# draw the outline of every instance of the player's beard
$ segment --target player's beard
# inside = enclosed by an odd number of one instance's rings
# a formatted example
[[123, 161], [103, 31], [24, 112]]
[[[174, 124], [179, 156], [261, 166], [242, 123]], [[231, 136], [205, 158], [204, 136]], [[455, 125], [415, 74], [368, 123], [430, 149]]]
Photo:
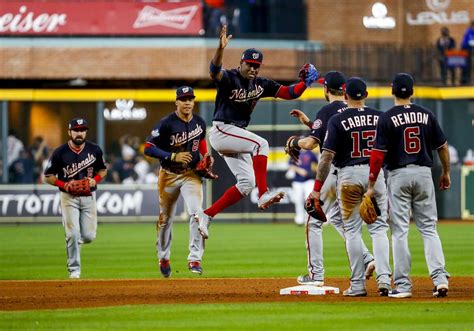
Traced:
[[76, 146], [81, 146], [84, 142], [84, 138], [80, 137], [76, 137], [76, 138], [73, 139], [72, 137], [71, 140]]

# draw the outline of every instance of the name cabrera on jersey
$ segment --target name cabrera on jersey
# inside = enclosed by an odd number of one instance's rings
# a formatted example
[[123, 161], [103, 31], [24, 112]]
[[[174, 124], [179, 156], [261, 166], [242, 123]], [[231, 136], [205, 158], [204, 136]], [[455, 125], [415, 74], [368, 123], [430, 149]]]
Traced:
[[282, 84], [269, 79], [257, 76], [254, 80], [249, 80], [242, 77], [238, 69], [232, 69], [230, 70], [222, 70], [223, 75], [220, 81], [214, 80], [217, 87], [217, 93], [213, 120], [217, 121], [230, 122], [241, 127], [245, 127], [249, 124], [251, 114], [259, 99], [266, 97], [275, 97]]
[[381, 111], [368, 107], [362, 108], [348, 108], [343, 112], [331, 118], [328, 125], [327, 135], [323, 147], [323, 149], [336, 153], [334, 159], [334, 165], [341, 168], [346, 166], [350, 166], [364, 164], [369, 164], [370, 152], [373, 146], [376, 133], [377, 124], [382, 113]]
[[433, 113], [427, 109], [417, 105], [411, 104], [409, 105], [395, 106], [385, 112], [380, 119], [377, 128], [377, 136], [375, 142], [374, 149], [380, 150], [386, 152], [385, 162], [387, 163], [387, 169], [392, 170], [403, 167], [409, 164], [431, 167], [433, 163], [432, 149], [437, 149], [446, 143], [446, 138]]
[[342, 101], [334, 101], [329, 104], [324, 106], [319, 110], [313, 123], [310, 135], [318, 140], [319, 144], [322, 145], [324, 141], [326, 134], [328, 123], [331, 117], [342, 112], [347, 109], [347, 104]]
[[206, 129], [205, 121], [199, 116], [195, 114], [189, 122], [182, 121], [175, 112], [165, 117], [156, 124], [147, 140], [147, 142], [166, 152], [172, 153], [185, 152], [190, 152], [192, 155], [192, 160], [190, 164], [186, 165], [172, 161], [168, 159], [159, 159], [163, 168], [173, 170], [179, 170], [187, 168], [194, 168], [200, 159], [199, 150], [199, 144], [202, 139], [205, 139]]
[[[66, 182], [72, 180], [77, 180], [89, 177], [94, 177], [100, 169], [101, 170], [106, 169], [103, 153], [99, 146], [93, 143], [86, 141], [82, 149], [78, 152], [73, 150], [68, 143], [62, 145], [54, 151], [48, 163], [44, 172], [44, 176], [51, 175], [55, 175], [58, 179]], [[95, 191], [97, 187], [92, 187], [90, 190]]]

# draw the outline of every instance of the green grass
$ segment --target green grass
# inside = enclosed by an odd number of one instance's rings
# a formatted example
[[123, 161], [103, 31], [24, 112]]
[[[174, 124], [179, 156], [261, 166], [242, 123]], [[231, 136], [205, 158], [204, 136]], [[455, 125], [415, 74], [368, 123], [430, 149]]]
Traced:
[[73, 310], [39, 311], [0, 313], [0, 329], [31, 329], [40, 330], [62, 329], [113, 330], [119, 329], [136, 330], [299, 330], [312, 328], [319, 330], [429, 330], [472, 330], [474, 319], [472, 312], [474, 306], [472, 302], [437, 302], [426, 304], [414, 302], [406, 302], [402, 305], [392, 302], [372, 304], [359, 302], [350, 304], [346, 303], [274, 303], [175, 305], [134, 306]]
[[[12, 312], [0, 312], [0, 329], [36, 329], [153, 330], [197, 329], [202, 330], [297, 330], [313, 328], [324, 330], [340, 329], [345, 330], [472, 330], [474, 323], [474, 302], [450, 302], [439, 300], [423, 302], [402, 302], [393, 301], [370, 303], [361, 301], [345, 303], [298, 302], [207, 304], [141, 305], [120, 307]], [[304, 229], [290, 224], [220, 224], [216, 221], [211, 228], [211, 238], [206, 245], [203, 277], [293, 277], [306, 271], [306, 253], [304, 239]], [[82, 248], [82, 277], [86, 279], [159, 278], [155, 246], [155, 229], [153, 224], [100, 224], [96, 242]], [[0, 279], [66, 279], [66, 255], [62, 225], [58, 224], [44, 225], [0, 226]], [[452, 276], [474, 276], [474, 223], [454, 224], [441, 223], [438, 228], [444, 247], [448, 270]], [[342, 240], [331, 226], [324, 230], [326, 277], [349, 277], [348, 263]], [[172, 252], [173, 278], [189, 278], [190, 274], [186, 267], [188, 231], [186, 224], [175, 224]], [[413, 226], [409, 236], [412, 255], [412, 275], [428, 277], [421, 238]]]
[[[206, 251], [203, 262], [204, 270], [203, 277], [293, 277], [306, 271], [306, 253], [304, 239], [304, 228], [289, 224], [220, 224], [216, 222], [210, 229], [211, 238], [206, 243]], [[84, 246], [82, 250], [82, 277], [87, 279], [108, 278], [152, 278], [159, 277], [155, 246], [156, 238], [154, 224], [100, 224], [96, 242]], [[19, 226], [9, 225], [0, 227], [0, 279], [59, 279], [67, 277], [66, 266], [66, 253], [62, 226], [58, 224], [52, 225]], [[443, 223], [438, 226], [444, 248], [448, 271], [454, 276], [474, 275], [474, 225], [470, 223], [454, 225]], [[326, 277], [347, 277], [349, 273], [348, 263], [342, 240], [332, 227], [328, 226], [324, 231]], [[189, 277], [186, 264], [188, 251], [188, 230], [186, 224], [175, 224], [171, 259], [175, 278]], [[427, 276], [428, 272], [424, 257], [421, 237], [413, 226], [409, 237], [412, 256], [412, 276]], [[368, 234], [364, 233], [367, 245], [371, 246]]]

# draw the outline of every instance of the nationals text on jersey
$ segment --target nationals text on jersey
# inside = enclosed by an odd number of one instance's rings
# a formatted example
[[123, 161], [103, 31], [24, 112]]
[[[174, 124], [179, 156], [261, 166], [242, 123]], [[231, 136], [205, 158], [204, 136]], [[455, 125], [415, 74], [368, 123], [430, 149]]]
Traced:
[[189, 136], [188, 137], [188, 132], [183, 132], [174, 134], [176, 135], [170, 135], [170, 145], [172, 146], [176, 145], [180, 145], [187, 142], [192, 139], [200, 136], [203, 132], [203, 131], [202, 127], [198, 124], [196, 124], [196, 128], [193, 130], [189, 132]]
[[412, 112], [408, 113], [404, 113], [395, 115], [390, 117], [395, 127], [406, 124], [423, 124], [427, 125], [428, 123], [429, 115], [425, 113], [417, 112]]
[[93, 164], [96, 160], [96, 157], [92, 154], [88, 153], [87, 157], [83, 160], [82, 161], [77, 163], [73, 163], [72, 165], [68, 165], [64, 168], [63, 169], [65, 177], [72, 177], [82, 170]]
[[351, 129], [356, 127], [371, 126], [376, 126], [379, 118], [379, 116], [375, 115], [368, 114], [366, 115], [360, 115], [352, 117], [350, 117], [346, 119], [341, 121], [342, 126], [344, 127], [345, 131], [349, 131]]
[[235, 89], [231, 91], [231, 94], [229, 98], [230, 100], [234, 100], [238, 102], [244, 102], [252, 99], [256, 99], [260, 97], [263, 93], [264, 92], [264, 88], [260, 85], [256, 85], [254, 90], [248, 91], [247, 90], [242, 88], [240, 89]]

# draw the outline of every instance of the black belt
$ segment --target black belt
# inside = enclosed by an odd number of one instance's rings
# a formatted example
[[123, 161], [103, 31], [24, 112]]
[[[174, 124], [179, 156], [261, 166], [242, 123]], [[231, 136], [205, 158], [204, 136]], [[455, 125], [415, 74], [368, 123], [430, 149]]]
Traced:
[[182, 169], [178, 169], [162, 168], [165, 170], [172, 173], [177, 174], [182, 174], [190, 170], [191, 168], [189, 167], [187, 168]]
[[214, 120], [214, 122], [221, 122], [221, 123], [233, 125], [243, 129], [245, 129], [245, 126], [237, 123], [236, 122], [228, 121]]

